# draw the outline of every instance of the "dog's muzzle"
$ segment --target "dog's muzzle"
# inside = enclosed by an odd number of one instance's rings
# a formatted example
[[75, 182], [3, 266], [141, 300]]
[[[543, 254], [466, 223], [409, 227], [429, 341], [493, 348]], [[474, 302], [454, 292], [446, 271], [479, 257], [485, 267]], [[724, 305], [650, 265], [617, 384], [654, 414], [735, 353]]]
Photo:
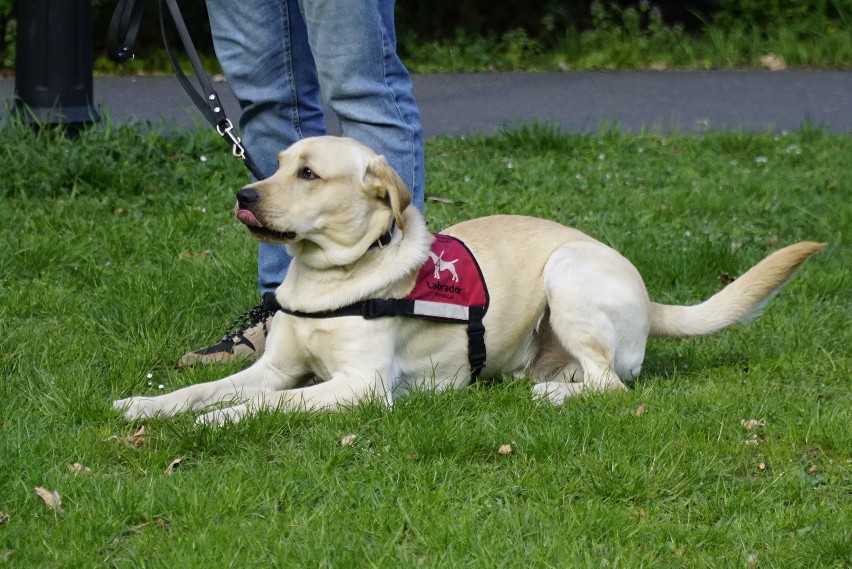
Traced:
[[282, 243], [292, 242], [297, 239], [298, 235], [293, 231], [277, 231], [265, 226], [263, 222], [258, 218], [254, 210], [261, 200], [260, 196], [256, 190], [246, 186], [237, 192], [237, 204], [235, 210], [235, 214], [238, 220], [245, 225], [254, 236], [263, 241]]
[[251, 209], [259, 201], [260, 197], [256, 190], [247, 187], [237, 191], [237, 206], [235, 214], [239, 221], [245, 225], [251, 227], [263, 227], [263, 225], [257, 218]]

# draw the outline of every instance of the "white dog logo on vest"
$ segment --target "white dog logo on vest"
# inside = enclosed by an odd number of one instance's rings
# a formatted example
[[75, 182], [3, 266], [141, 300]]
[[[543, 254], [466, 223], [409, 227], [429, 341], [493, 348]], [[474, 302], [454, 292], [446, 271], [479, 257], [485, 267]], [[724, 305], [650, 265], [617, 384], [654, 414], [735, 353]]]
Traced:
[[430, 251], [429, 255], [434, 264], [434, 277], [436, 280], [440, 280], [440, 273], [443, 271], [450, 271], [452, 278], [452, 282], [459, 282], [458, 274], [454, 265], [459, 260], [447, 261], [443, 260], [444, 251], [442, 250], [439, 256]]

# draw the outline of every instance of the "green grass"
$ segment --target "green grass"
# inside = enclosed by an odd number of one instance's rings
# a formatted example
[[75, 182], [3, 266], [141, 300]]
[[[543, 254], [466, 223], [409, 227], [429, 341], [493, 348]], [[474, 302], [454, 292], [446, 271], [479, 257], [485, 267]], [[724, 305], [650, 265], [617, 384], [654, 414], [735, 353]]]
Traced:
[[[581, 228], [618, 248], [639, 266], [656, 301], [693, 303], [717, 290], [725, 273], [736, 276], [776, 247], [805, 239], [826, 241], [830, 247], [807, 263], [756, 323], [703, 339], [651, 341], [643, 375], [628, 393], [580, 398], [558, 408], [532, 402], [527, 381], [511, 382], [443, 394], [415, 393], [391, 410], [369, 403], [342, 414], [261, 415], [221, 430], [195, 427], [191, 417], [149, 421], [144, 446], [121, 443], [140, 426], [123, 421], [109, 408], [112, 399], [216, 379], [239, 365], [177, 371], [171, 366], [185, 350], [213, 341], [236, 313], [254, 304], [255, 245], [232, 218], [233, 191], [245, 181], [245, 172], [213, 136], [164, 138], [108, 123], [74, 140], [15, 128], [0, 138], [0, 224], [0, 504], [0, 564], [18, 567], [778, 567], [848, 567], [852, 561], [852, 405], [849, 356], [852, 139], [808, 127], [783, 135], [710, 132], [704, 136], [627, 135], [609, 128], [596, 135], [574, 137], [543, 125], [486, 137], [433, 140], [426, 146], [429, 201], [427, 215], [434, 229], [468, 217], [510, 212], [542, 216]], [[33, 490], [39, 485], [61, 493], [64, 514], [48, 509]], [[77, 476], [67, 468], [77, 462], [92, 470]], [[164, 473], [175, 458], [186, 459], [171, 476]], [[751, 432], [740, 424], [747, 418], [762, 422]], [[351, 446], [338, 445], [346, 434], [358, 435]], [[514, 454], [499, 455], [502, 444], [513, 444]]]

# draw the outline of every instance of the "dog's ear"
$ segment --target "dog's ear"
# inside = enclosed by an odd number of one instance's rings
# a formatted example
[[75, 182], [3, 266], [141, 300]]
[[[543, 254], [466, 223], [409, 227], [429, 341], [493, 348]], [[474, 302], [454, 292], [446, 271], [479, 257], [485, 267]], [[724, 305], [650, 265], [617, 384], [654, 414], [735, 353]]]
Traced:
[[404, 182], [383, 156], [379, 155], [371, 159], [364, 176], [364, 186], [374, 192], [377, 197], [388, 201], [397, 225], [401, 228], [403, 227], [402, 213], [411, 204], [411, 195], [410, 191]]

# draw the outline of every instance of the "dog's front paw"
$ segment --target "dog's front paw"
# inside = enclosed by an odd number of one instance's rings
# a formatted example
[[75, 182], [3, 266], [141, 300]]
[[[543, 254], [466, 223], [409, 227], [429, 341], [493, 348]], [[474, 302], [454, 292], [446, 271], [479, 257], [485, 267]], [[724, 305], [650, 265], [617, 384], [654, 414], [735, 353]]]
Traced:
[[200, 415], [196, 420], [196, 425], [212, 426], [210, 427], [222, 426], [239, 422], [247, 411], [247, 405], [238, 405], [232, 407], [216, 410]]
[[150, 418], [157, 414], [159, 410], [158, 406], [154, 403], [154, 398], [146, 397], [131, 397], [120, 399], [113, 402], [113, 408], [122, 413], [127, 420], [134, 420]]
[[580, 395], [584, 392], [583, 383], [567, 383], [553, 381], [538, 383], [532, 386], [533, 397], [538, 400], [548, 402], [557, 406], [562, 405], [566, 399]]

